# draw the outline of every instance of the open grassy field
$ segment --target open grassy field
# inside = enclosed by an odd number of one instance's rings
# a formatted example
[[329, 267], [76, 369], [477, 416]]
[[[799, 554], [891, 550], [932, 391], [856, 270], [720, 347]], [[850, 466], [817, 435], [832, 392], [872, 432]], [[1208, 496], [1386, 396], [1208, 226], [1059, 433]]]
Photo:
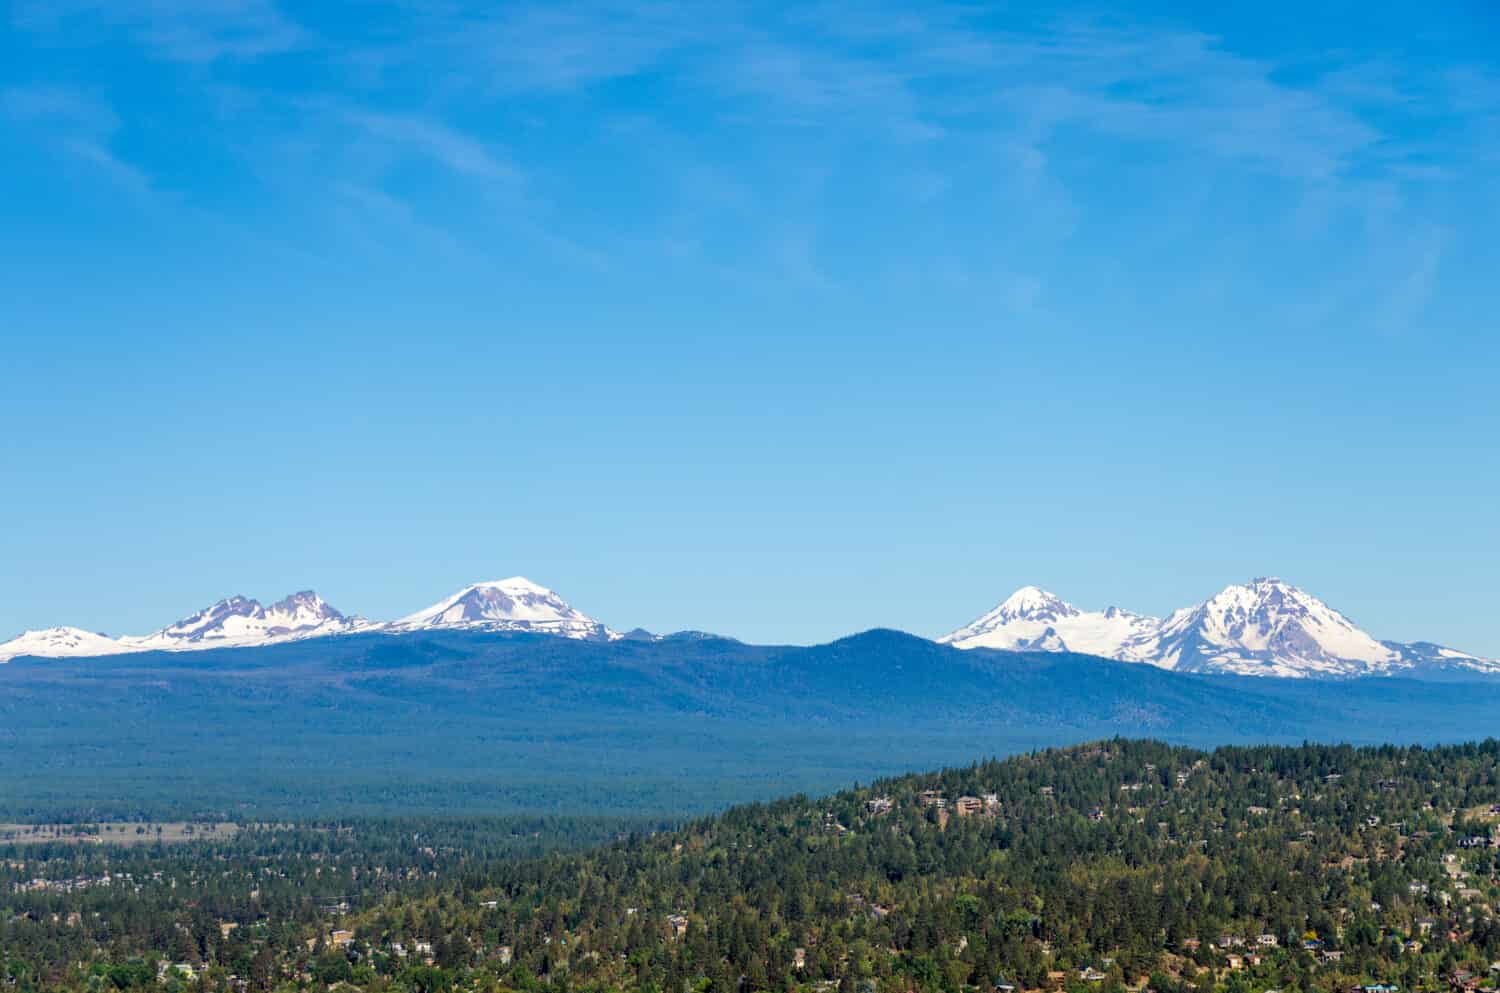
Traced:
[[173, 822], [151, 822], [138, 821], [97, 824], [36, 823], [0, 823], [0, 844], [29, 844], [52, 843], [141, 845], [145, 844], [227, 840], [238, 833], [240, 826], [231, 823]]

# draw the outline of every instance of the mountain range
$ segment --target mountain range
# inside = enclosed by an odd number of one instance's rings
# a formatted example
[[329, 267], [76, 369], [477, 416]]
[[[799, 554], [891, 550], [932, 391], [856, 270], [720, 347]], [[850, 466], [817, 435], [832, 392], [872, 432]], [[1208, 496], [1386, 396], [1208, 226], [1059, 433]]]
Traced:
[[[1404, 643], [1378, 640], [1314, 596], [1277, 578], [1261, 578], [1228, 587], [1203, 602], [1157, 618], [1114, 607], [1087, 612], [1038, 587], [1024, 586], [982, 617], [936, 641], [956, 648], [1081, 654], [1183, 672], [1303, 678], [1342, 678], [1371, 675], [1437, 677], [1500, 673], [1500, 662], [1428, 642]], [[351, 634], [401, 635], [427, 631], [521, 632], [595, 642], [713, 638], [694, 631], [659, 637], [639, 628], [622, 634], [581, 612], [550, 589], [519, 576], [469, 585], [434, 605], [387, 623], [344, 614], [311, 591], [301, 591], [269, 605], [241, 596], [229, 597], [149, 635], [112, 637], [68, 626], [31, 631], [0, 645], [0, 663], [15, 657], [83, 658], [153, 651], [188, 651], [230, 647], [252, 647]]]
[[188, 651], [227, 647], [251, 647], [355, 633], [407, 633], [425, 630], [519, 631], [603, 641], [625, 638], [575, 609], [554, 592], [520, 576], [474, 584], [431, 606], [391, 622], [377, 622], [341, 613], [312, 590], [295, 593], [269, 606], [240, 595], [228, 597], [148, 635], [114, 637], [67, 626], [27, 631], [0, 646], [0, 663], [19, 656], [50, 658], [81, 658], [149, 651]]
[[1316, 597], [1278, 578], [1266, 577], [1227, 587], [1202, 603], [1174, 611], [1163, 620], [1114, 607], [1096, 611], [1084, 611], [1035, 586], [1024, 587], [972, 623], [937, 640], [955, 647], [1080, 653], [1176, 671], [1295, 678], [1339, 678], [1375, 675], [1429, 676], [1500, 673], [1500, 662], [1428, 642], [1406, 643], [1378, 640]]

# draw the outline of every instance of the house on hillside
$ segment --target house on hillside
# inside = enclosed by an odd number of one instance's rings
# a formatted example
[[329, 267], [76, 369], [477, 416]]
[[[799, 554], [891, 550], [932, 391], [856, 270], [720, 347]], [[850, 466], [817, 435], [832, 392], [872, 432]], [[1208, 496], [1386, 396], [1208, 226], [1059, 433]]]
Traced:
[[984, 802], [979, 796], [965, 795], [957, 798], [954, 803], [954, 809], [959, 817], [966, 817], [978, 815], [984, 813]]

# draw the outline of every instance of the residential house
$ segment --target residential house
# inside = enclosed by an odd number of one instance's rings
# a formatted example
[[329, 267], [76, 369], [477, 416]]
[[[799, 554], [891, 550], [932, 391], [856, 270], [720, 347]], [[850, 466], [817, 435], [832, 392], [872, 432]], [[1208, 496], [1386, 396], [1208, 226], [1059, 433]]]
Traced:
[[967, 817], [982, 814], [984, 810], [984, 801], [978, 796], [965, 795], [957, 798], [954, 803], [954, 809], [959, 817]]

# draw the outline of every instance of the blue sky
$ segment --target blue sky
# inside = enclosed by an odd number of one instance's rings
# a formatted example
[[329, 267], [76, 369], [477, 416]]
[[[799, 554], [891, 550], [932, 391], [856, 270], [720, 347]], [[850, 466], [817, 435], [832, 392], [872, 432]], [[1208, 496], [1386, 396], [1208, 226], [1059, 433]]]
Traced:
[[1315, 592], [1381, 638], [1426, 638], [1500, 656], [1500, 293], [1500, 16], [1489, 2], [1272, 4], [1216, 12], [1201, 5], [755, 4], [734, 3], [278, 5], [268, 0], [16, 0], [0, 33], [0, 562], [0, 633], [60, 623], [139, 634], [231, 592], [267, 598], [312, 586], [345, 610], [383, 619], [426, 605], [467, 582], [525, 573], [614, 627], [706, 628], [761, 641], [817, 641], [879, 624], [935, 635], [967, 622], [1023, 583], [1038, 583], [1077, 603], [1163, 613], [1255, 575], [1277, 574]]

